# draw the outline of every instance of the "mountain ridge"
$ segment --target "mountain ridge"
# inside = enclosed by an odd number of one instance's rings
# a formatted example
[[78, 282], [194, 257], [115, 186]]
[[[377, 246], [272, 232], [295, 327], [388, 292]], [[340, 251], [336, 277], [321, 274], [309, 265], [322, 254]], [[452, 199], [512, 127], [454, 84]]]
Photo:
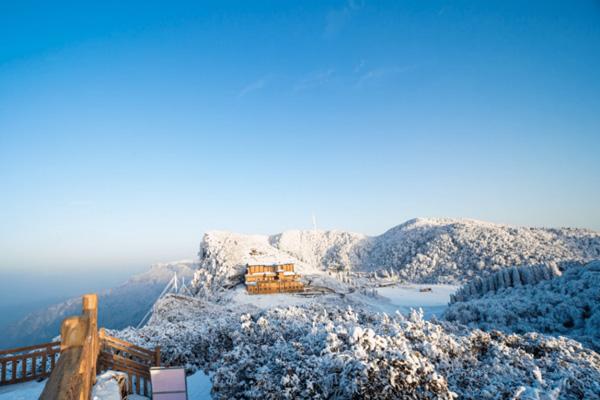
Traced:
[[290, 230], [272, 235], [247, 235], [224, 231], [212, 231], [206, 232], [200, 245], [199, 260], [200, 271], [194, 281], [202, 285], [202, 274], [211, 275], [212, 282], [226, 285], [225, 281], [239, 277], [253, 252], [270, 256], [274, 259], [291, 257], [295, 260], [298, 270], [305, 275], [321, 274], [330, 270], [352, 272], [393, 271], [406, 281], [417, 283], [462, 283], [477, 276], [486, 275], [507, 267], [526, 265], [546, 264], [559, 269], [562, 265], [575, 262], [584, 263], [600, 258], [600, 233], [589, 229], [573, 228], [541, 228], [513, 226], [469, 219], [433, 218], [415, 218], [389, 229], [380, 235], [372, 236], [338, 230]]
[[[116, 329], [120, 329], [140, 321], [145, 313], [150, 309], [168, 281], [173, 277], [173, 273], [177, 272], [179, 277], [184, 277], [188, 280], [192, 277], [195, 266], [194, 260], [182, 260], [168, 263], [157, 263], [152, 265], [149, 270], [132, 276], [122, 284], [116, 287], [103, 290], [99, 294], [99, 326]], [[74, 297], [30, 313], [23, 318], [7, 326], [1, 338], [1, 347], [12, 347], [33, 344], [50, 340], [59, 334], [61, 321], [67, 316], [79, 314], [81, 307], [81, 297]]]

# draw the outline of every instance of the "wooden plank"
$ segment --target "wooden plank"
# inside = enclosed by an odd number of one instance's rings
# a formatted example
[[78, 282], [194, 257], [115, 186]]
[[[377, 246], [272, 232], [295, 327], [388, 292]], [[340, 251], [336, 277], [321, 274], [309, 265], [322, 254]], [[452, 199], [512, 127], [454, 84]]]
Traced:
[[17, 368], [18, 366], [18, 362], [15, 358], [15, 360], [12, 360], [12, 376], [11, 383], [15, 383], [16, 379]]
[[20, 355], [12, 355], [14, 356], [3, 357], [1, 360], [9, 362], [17, 360], [20, 358]]
[[48, 357], [48, 352], [45, 352], [42, 358], [41, 372], [41, 376], [46, 376]]
[[[43, 350], [44, 351], [39, 351], [30, 353], [15, 355], [6, 357], [2, 357], [0, 358], [0, 362], [6, 361], [19, 360], [23, 357], [39, 357], [44, 355], [45, 354], [49, 354], [50, 352]], [[54, 350], [50, 351], [55, 354], [60, 352], [59, 348]]]
[[122, 360], [103, 358], [103, 362], [110, 368], [107, 369], [113, 369], [122, 371], [126, 372], [130, 370], [143, 375], [149, 375], [149, 368], [143, 365], [135, 364], [128, 363]]
[[51, 347], [60, 346], [60, 342], [56, 341], [58, 342], [51, 342], [47, 343], [28, 346], [10, 349], [2, 350], [0, 350], [0, 355], [18, 353], [32, 350], [41, 349], [48, 347]]
[[129, 347], [129, 346], [118, 343], [105, 343], [105, 349], [110, 350], [117, 350], [126, 353], [131, 356], [139, 359], [143, 361], [147, 361], [152, 362], [154, 358], [154, 351], [147, 350], [142, 352], [133, 347]]
[[137, 358], [141, 360], [140, 362], [146, 362], [150, 365], [152, 364], [154, 357], [154, 353], [141, 353], [136, 350], [127, 347], [119, 344], [111, 343], [108, 347], [121, 351], [128, 354], [129, 356]]
[[24, 356], [22, 358], [22, 365], [21, 363], [22, 368], [22, 372], [20, 380], [23, 381], [25, 381], [27, 376], [27, 358], [28, 357]]
[[138, 375], [142, 377], [144, 377], [149, 378], [150, 376], [148, 372], [149, 371], [145, 371], [130, 367], [123, 364], [117, 363], [112, 364], [109, 369], [125, 373], [130, 373]]
[[149, 370], [149, 366], [147, 364], [139, 362], [123, 356], [112, 353], [107, 353], [105, 352], [101, 354], [101, 357], [110, 361], [114, 361], [123, 363], [130, 366], [146, 370]]
[[139, 368], [129, 365], [116, 361], [115, 361], [108, 364], [110, 368], [108, 369], [129, 373], [129, 372], [139, 374], [137, 375], [146, 376], [150, 377], [149, 371], [150, 370], [146, 369]]
[[110, 336], [106, 335], [102, 338], [106, 341], [116, 343], [126, 347], [131, 348], [145, 354], [147, 354], [151, 356], [154, 355], [152, 351], [123, 340]]
[[135, 376], [135, 384], [136, 394], [141, 394], [140, 389], [140, 378], [139, 376]]
[[128, 394], [133, 394], [133, 385], [131, 372], [130, 374], [129, 372], [127, 373], [128, 377]]

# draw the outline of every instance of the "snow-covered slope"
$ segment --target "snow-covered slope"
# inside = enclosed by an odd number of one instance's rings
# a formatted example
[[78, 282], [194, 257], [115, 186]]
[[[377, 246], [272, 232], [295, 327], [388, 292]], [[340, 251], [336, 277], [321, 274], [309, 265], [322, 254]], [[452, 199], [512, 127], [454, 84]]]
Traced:
[[600, 257], [600, 233], [583, 229], [551, 229], [507, 226], [472, 220], [434, 219], [415, 219], [398, 226], [375, 238], [369, 250], [369, 258], [367, 263], [370, 268], [397, 268], [406, 279], [414, 281], [433, 282], [461, 281], [509, 266], [543, 264], [559, 266], [564, 262], [575, 261], [590, 261]]
[[483, 276], [506, 267], [525, 265], [545, 264], [558, 270], [563, 264], [573, 262], [585, 262], [600, 258], [600, 233], [583, 229], [554, 229], [515, 227], [471, 220], [435, 219], [414, 219], [391, 229], [379, 236], [371, 237], [359, 234], [339, 231], [287, 231], [273, 236], [259, 235], [246, 235], [227, 232], [207, 232], [202, 241], [200, 251], [200, 270], [194, 282], [201, 292], [209, 291], [206, 286], [220, 287], [234, 284], [240, 281], [246, 263], [256, 255], [271, 257], [273, 260], [292, 259], [300, 272], [306, 275], [321, 273], [325, 271], [351, 271], [356, 272], [393, 271], [406, 281], [418, 283], [447, 283], [464, 282], [475, 276]]
[[498, 329], [503, 331], [520, 333], [536, 331], [549, 334], [569, 336], [600, 352], [600, 260], [581, 267], [573, 266], [567, 269], [561, 276], [531, 284], [527, 284], [515, 287], [504, 287], [473, 298], [451, 304], [444, 314], [445, 319], [458, 322], [486, 330]]
[[561, 270], [553, 266], [541, 264], [539, 265], [527, 265], [516, 267], [504, 268], [483, 278], [477, 277], [464, 285], [451, 296], [451, 302], [464, 301], [481, 297], [489, 293], [494, 293], [512, 287], [519, 287], [525, 285], [533, 285], [545, 280], [551, 279], [562, 274]]
[[157, 304], [156, 311], [148, 325], [139, 330], [131, 329], [110, 333], [146, 347], [161, 346], [164, 362], [174, 365], [186, 365], [189, 370], [200, 368], [213, 374], [213, 399], [240, 398], [323, 399], [327, 398], [428, 399], [480, 399], [484, 398], [529, 399], [565, 399], [596, 398], [600, 397], [600, 356], [569, 339], [548, 337], [539, 334], [509, 335], [498, 332], [486, 333], [479, 330], [471, 330], [446, 322], [427, 322], [415, 311], [407, 319], [399, 314], [392, 316], [340, 307], [331, 304], [268, 308], [263, 310], [245, 309], [228, 305], [218, 305], [195, 298], [168, 296]]
[[[173, 277], [173, 273], [177, 272], [178, 276], [185, 277], [189, 282], [196, 268], [195, 262], [186, 260], [171, 263], [155, 264], [146, 272], [134, 276], [120, 286], [99, 293], [99, 326], [120, 329], [132, 324], [137, 324], [152, 306], [168, 281]], [[62, 321], [67, 316], [80, 314], [81, 310], [81, 298], [77, 297], [32, 313], [19, 321], [7, 327], [1, 338], [1, 347], [5, 348], [38, 343], [48, 340], [58, 335]]]

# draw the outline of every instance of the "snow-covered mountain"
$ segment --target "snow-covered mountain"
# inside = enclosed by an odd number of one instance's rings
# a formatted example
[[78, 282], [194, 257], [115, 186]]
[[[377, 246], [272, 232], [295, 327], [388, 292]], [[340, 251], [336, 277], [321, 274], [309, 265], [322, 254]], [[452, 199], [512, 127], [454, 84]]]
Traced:
[[194, 280], [201, 291], [206, 291], [207, 282], [214, 286], [227, 286], [239, 281], [247, 262], [257, 255], [270, 257], [274, 260], [292, 259], [300, 272], [306, 275], [317, 274], [327, 271], [347, 271], [358, 272], [393, 271], [406, 281], [426, 283], [449, 283], [464, 282], [476, 276], [483, 276], [506, 267], [545, 264], [559, 270], [564, 263], [587, 262], [600, 257], [600, 233], [584, 229], [550, 229], [507, 226], [472, 220], [438, 219], [413, 219], [389, 230], [381, 235], [372, 237], [354, 233], [338, 231], [303, 231], [293, 230], [270, 236], [264, 235], [247, 235], [218, 231], [206, 232], [200, 247], [200, 270]]
[[[186, 366], [189, 371], [199, 368], [212, 374], [212, 398], [361, 398], [470, 399], [493, 398], [534, 399], [600, 398], [600, 357], [591, 347], [594, 338], [573, 334], [572, 339], [550, 335], [562, 332], [527, 318], [527, 309], [535, 310], [537, 300], [556, 306], [557, 319], [550, 323], [564, 325], [563, 316], [572, 312], [586, 313], [585, 297], [599, 305], [595, 267], [580, 267], [589, 260], [600, 258], [600, 234], [589, 230], [520, 228], [469, 220], [412, 220], [375, 237], [339, 231], [289, 231], [274, 235], [245, 235], [228, 232], [206, 232], [200, 247], [198, 267], [193, 281], [196, 297], [170, 295], [158, 301], [149, 324], [140, 329], [128, 328], [110, 333], [145, 347], [161, 346], [164, 363]], [[425, 320], [419, 311], [401, 315], [395, 298], [408, 295], [408, 285], [397, 286], [399, 280], [428, 283], [422, 296], [433, 296], [440, 288], [430, 282], [470, 282], [456, 295], [452, 309], [494, 296], [562, 281], [569, 282], [531, 297], [529, 292], [517, 292], [500, 310], [507, 332], [478, 330], [491, 328], [478, 321], [464, 320], [473, 326], [460, 325], [448, 312], [445, 320]], [[309, 287], [328, 290], [297, 294], [248, 295], [241, 285], [246, 264], [258, 259], [272, 261], [293, 261]], [[493, 300], [473, 311], [473, 316], [483, 315], [486, 322], [495, 319]], [[515, 330], [510, 327], [511, 318], [522, 313], [530, 329]], [[593, 316], [583, 325], [573, 320], [580, 334], [597, 325]], [[553, 304], [562, 293], [575, 299]], [[589, 271], [584, 275], [571, 277], [572, 271]], [[521, 295], [532, 300], [517, 302]], [[577, 287], [583, 293], [575, 300]]]
[[[240, 282], [247, 262], [260, 257], [275, 261], [292, 260], [300, 273], [313, 282], [324, 286], [347, 285], [351, 278], [344, 274], [358, 274], [393, 271], [395, 277], [410, 282], [434, 283], [465, 282], [473, 277], [484, 276], [507, 266], [544, 264], [558, 270], [564, 264], [574, 262], [586, 262], [600, 257], [600, 233], [582, 229], [551, 229], [514, 227], [471, 220], [433, 219], [414, 219], [391, 229], [381, 235], [372, 237], [356, 233], [337, 231], [292, 230], [274, 235], [247, 235], [218, 231], [209, 232], [204, 235], [200, 248], [198, 264], [188, 261], [154, 265], [148, 272], [133, 277], [124, 284], [100, 294], [100, 323], [106, 327], [121, 328], [138, 321], [151, 306], [159, 293], [176, 270], [180, 276], [191, 277], [196, 269], [194, 283], [198, 295], [207, 298]], [[2, 336], [2, 347], [38, 342], [56, 336], [62, 318], [79, 312], [80, 298], [74, 298], [30, 314], [7, 328]], [[334, 278], [343, 276], [343, 283]]]
[[569, 268], [560, 276], [549, 279], [537, 279], [533, 273], [529, 284], [525, 283], [514, 286], [499, 287], [479, 293], [471, 288], [461, 291], [443, 315], [446, 320], [459, 322], [474, 327], [486, 330], [499, 330], [519, 333], [535, 331], [548, 334], [569, 336], [600, 352], [600, 261], [596, 261], [583, 266], [574, 266]]
[[[137, 324], [152, 306], [163, 289], [176, 271], [179, 277], [184, 277], [189, 281], [193, 275], [196, 266], [194, 262], [186, 260], [168, 263], [155, 264], [146, 272], [133, 276], [120, 286], [99, 293], [99, 325], [110, 328], [120, 329], [133, 324]], [[65, 317], [79, 314], [81, 310], [81, 297], [76, 297], [29, 314], [22, 319], [8, 326], [0, 339], [0, 346], [4, 348], [39, 343], [50, 339], [58, 335], [62, 321]]]

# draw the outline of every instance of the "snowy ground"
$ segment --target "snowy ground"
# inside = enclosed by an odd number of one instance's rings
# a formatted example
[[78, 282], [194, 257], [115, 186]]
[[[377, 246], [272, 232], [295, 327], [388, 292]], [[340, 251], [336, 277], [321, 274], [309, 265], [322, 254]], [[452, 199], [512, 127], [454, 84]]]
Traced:
[[0, 400], [37, 400], [44, 388], [46, 382], [45, 380], [41, 382], [34, 381], [0, 387]]
[[212, 385], [210, 380], [210, 376], [201, 371], [197, 371], [196, 373], [187, 377], [187, 384], [188, 398], [192, 400], [202, 400], [211, 398], [211, 393], [210, 395]]
[[281, 307], [305, 304], [313, 302], [314, 298], [305, 297], [292, 294], [278, 293], [280, 294], [250, 295], [248, 294], [244, 286], [240, 285], [234, 289], [231, 300], [234, 303], [242, 305], [249, 305], [257, 307], [261, 309], [267, 309], [273, 307]]
[[[38, 382], [34, 381], [0, 387], [0, 400], [37, 400], [44, 388], [46, 381]], [[98, 376], [96, 385], [93, 387], [92, 400], [120, 400], [121, 398], [117, 382], [112, 376], [116, 373], [112, 371], [108, 371]], [[210, 399], [211, 383], [210, 376], [205, 374], [201, 370], [187, 377], [188, 399], [199, 400]], [[143, 400], [149, 398], [137, 395], [128, 395], [127, 400]]]
[[[447, 307], [450, 299], [450, 295], [459, 288], [455, 285], [422, 285], [414, 284], [412, 285], [400, 285], [377, 288], [378, 298], [374, 299], [373, 306], [376, 310], [390, 314], [399, 311], [404, 314], [408, 314], [411, 309], [423, 308], [425, 319], [429, 319], [432, 316], [440, 316]], [[422, 292], [420, 289], [431, 288], [431, 291]]]
[[125, 380], [126, 378], [125, 374], [109, 370], [97, 376], [96, 382], [92, 390], [92, 400], [121, 400], [121, 394], [118, 379]]
[[[281, 307], [328, 303], [342, 303], [353, 306], [362, 306], [377, 312], [384, 312], [392, 315], [397, 311], [407, 315], [411, 309], [423, 309], [425, 318], [428, 319], [432, 316], [440, 316], [447, 307], [451, 296], [460, 286], [440, 284], [433, 285], [417, 284], [399, 284], [391, 286], [377, 288], [377, 296], [364, 296], [357, 292], [347, 295], [341, 296], [337, 293], [320, 295], [310, 297], [294, 294], [285, 294], [249, 295], [242, 286], [236, 287], [230, 299], [231, 303], [247, 306], [252, 306], [262, 309], [269, 309], [275, 307]], [[431, 288], [431, 291], [421, 292], [426, 288]]]

